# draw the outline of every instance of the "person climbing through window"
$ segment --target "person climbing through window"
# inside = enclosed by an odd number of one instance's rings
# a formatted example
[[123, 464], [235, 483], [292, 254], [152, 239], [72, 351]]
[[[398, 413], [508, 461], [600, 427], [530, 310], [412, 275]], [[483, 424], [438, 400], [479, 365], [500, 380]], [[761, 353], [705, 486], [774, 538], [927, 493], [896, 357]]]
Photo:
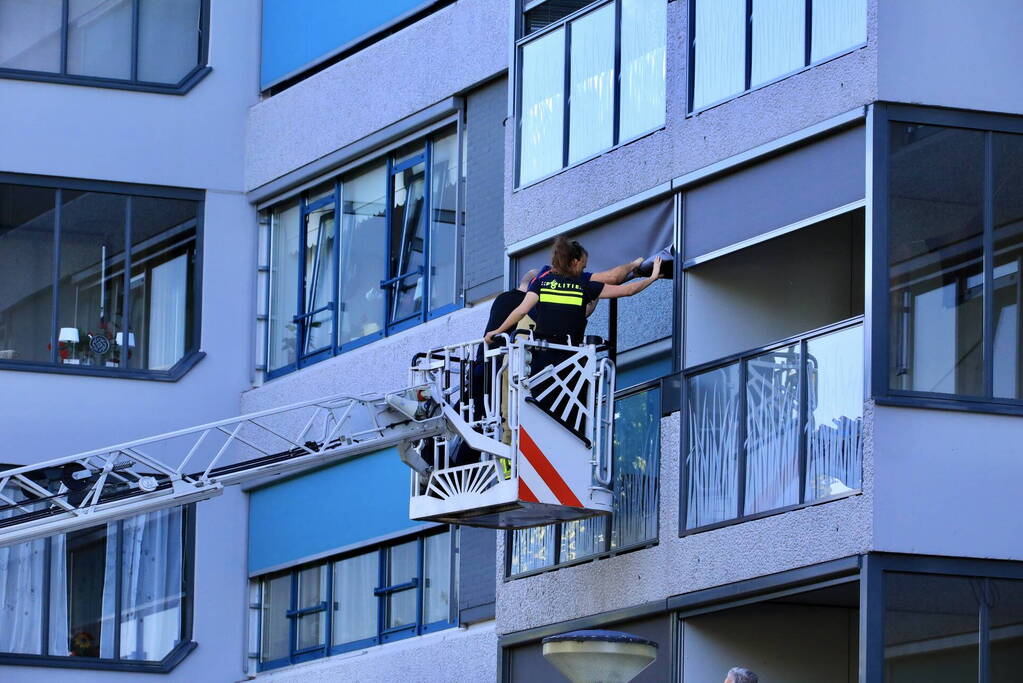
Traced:
[[[487, 332], [484, 338], [489, 345], [497, 335], [513, 328], [523, 317], [535, 308], [536, 323], [535, 338], [560, 345], [579, 345], [583, 343], [588, 312], [592, 310], [590, 306], [599, 299], [621, 298], [638, 294], [660, 278], [661, 258], [655, 259], [650, 277], [623, 284], [605, 284], [592, 276], [586, 277], [587, 252], [579, 242], [559, 237], [553, 245], [550, 269], [533, 279], [521, 304], [513, 310], [499, 327]], [[530, 374], [534, 376], [549, 366], [556, 366], [572, 356], [572, 352], [560, 349], [534, 349]], [[545, 393], [550, 383], [545, 380], [532, 388], [535, 397]], [[555, 396], [548, 392], [547, 401], [540, 401], [541, 406], [548, 410]], [[560, 379], [565, 382], [571, 373], [571, 367], [559, 372]]]

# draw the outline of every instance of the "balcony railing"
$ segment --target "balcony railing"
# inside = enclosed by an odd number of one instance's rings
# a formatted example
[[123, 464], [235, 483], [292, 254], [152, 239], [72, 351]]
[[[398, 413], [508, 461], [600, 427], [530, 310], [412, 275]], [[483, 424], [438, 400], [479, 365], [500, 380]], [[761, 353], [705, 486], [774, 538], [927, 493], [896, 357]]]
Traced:
[[686, 420], [683, 476], [682, 529], [686, 534], [849, 495], [860, 490], [862, 465], [863, 329], [861, 318], [826, 327], [777, 344], [686, 371]]

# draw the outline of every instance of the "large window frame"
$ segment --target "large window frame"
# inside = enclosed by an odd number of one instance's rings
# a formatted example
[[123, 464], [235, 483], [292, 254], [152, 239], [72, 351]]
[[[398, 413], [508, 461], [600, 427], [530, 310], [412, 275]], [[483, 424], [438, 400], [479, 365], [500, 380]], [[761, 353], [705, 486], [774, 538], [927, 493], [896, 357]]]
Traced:
[[[872, 320], [870, 328], [871, 395], [878, 404], [1016, 415], [1023, 415], [1023, 400], [992, 396], [994, 325], [994, 221], [992, 133], [1023, 134], [1023, 117], [879, 102], [872, 107], [872, 141], [873, 175], [868, 179], [872, 196], [871, 220], [872, 224]], [[889, 384], [889, 371], [892, 358], [890, 339], [897, 331], [892, 329], [889, 289], [890, 215], [889, 181], [891, 123], [915, 124], [982, 131], [986, 134], [984, 165], [983, 216], [983, 357], [985, 396], [934, 393], [892, 388]]]
[[72, 74], [68, 72], [69, 0], [63, 0], [60, 34], [60, 73], [0, 68], [0, 78], [46, 82], [165, 94], [185, 95], [212, 70], [209, 65], [210, 0], [199, 0], [199, 35], [196, 65], [176, 83], [168, 84], [145, 81], [138, 78], [139, 48], [139, 21], [141, 0], [132, 0], [131, 75], [130, 79], [121, 79]]
[[752, 62], [753, 30], [752, 26], [753, 0], [746, 0], [744, 20], [745, 61], [743, 89], [709, 103], [694, 107], [697, 62], [695, 45], [696, 33], [696, 0], [688, 0], [688, 26], [687, 43], [688, 49], [687, 100], [687, 117], [692, 116], [725, 103], [745, 94], [773, 84], [806, 70], [856, 51], [866, 46], [869, 39], [840, 50], [833, 54], [812, 60], [812, 32], [813, 0], [805, 0], [804, 23], [804, 47], [803, 64], [797, 68], [756, 84], [752, 84]]
[[[0, 370], [13, 370], [176, 382], [191, 370], [206, 354], [199, 350], [201, 337], [203, 249], [204, 236], [205, 192], [191, 189], [26, 175], [0, 172], [0, 183], [51, 189], [56, 191], [54, 218], [54, 265], [51, 284], [53, 294], [51, 308], [50, 357], [48, 362], [0, 359]], [[128, 368], [128, 354], [121, 354], [117, 367], [74, 365], [60, 363], [59, 287], [60, 276], [61, 220], [62, 191], [92, 192], [125, 196], [127, 202], [124, 221], [125, 241], [125, 265], [123, 269], [123, 320], [132, 321], [131, 289], [132, 273], [132, 205], [136, 197], [193, 201], [197, 204], [192, 251], [194, 255], [187, 283], [192, 295], [190, 316], [186, 316], [186, 341], [183, 356], [171, 367], [165, 370]]]
[[[141, 673], [169, 673], [198, 646], [193, 640], [193, 626], [195, 582], [195, 549], [196, 527], [195, 504], [181, 507], [182, 515], [182, 589], [180, 638], [178, 643], [161, 661], [144, 661], [125, 659], [120, 656], [120, 638], [123, 614], [121, 606], [124, 572], [120, 562], [116, 563], [116, 606], [114, 616], [114, 658], [97, 658], [55, 655], [48, 654], [50, 641], [49, 627], [50, 601], [50, 572], [53, 538], [48, 536], [45, 540], [44, 563], [44, 589], [42, 595], [42, 655], [0, 652], [0, 666], [6, 665], [118, 671]], [[121, 557], [124, 531], [124, 519], [116, 522], [117, 557]]]
[[[405, 639], [458, 626], [458, 538], [457, 527], [444, 526], [427, 532], [360, 547], [317, 562], [309, 563], [253, 578], [256, 583], [258, 617], [256, 621], [260, 644], [256, 656], [258, 671], [267, 671], [325, 657]], [[335, 604], [335, 565], [347, 559], [367, 554], [377, 553], [377, 581], [373, 591], [377, 604], [377, 627], [372, 637], [333, 645], [333, 616]], [[285, 616], [289, 619], [289, 656], [262, 662], [264, 582], [283, 576], [290, 576], [291, 605]], [[426, 582], [425, 552], [427, 539], [448, 533], [450, 596], [448, 619], [425, 623], [423, 619]], [[389, 550], [410, 543], [416, 543], [417, 575], [412, 580], [393, 584], [388, 580]], [[325, 599], [315, 605], [300, 608], [298, 604], [298, 584], [300, 572], [319, 567], [326, 575]], [[415, 590], [416, 604], [416, 617], [414, 622], [390, 628], [386, 626], [388, 602], [391, 596]], [[323, 643], [313, 647], [297, 648], [297, 623], [302, 616], [324, 614]]]
[[[505, 562], [504, 573], [505, 581], [523, 578], [582, 563], [615, 556], [658, 545], [660, 534], [660, 482], [654, 491], [657, 502], [654, 508], [653, 532], [650, 537], [619, 547], [612, 547], [617, 517], [613, 514], [600, 518], [592, 518], [586, 521], [591, 522], [595, 519], [603, 519], [605, 526], [603, 533], [603, 547], [570, 559], [562, 559], [562, 539], [564, 526], [573, 522], [556, 523], [543, 527], [552, 535], [551, 562], [542, 566], [522, 571], [513, 572], [513, 561], [512, 554], [515, 530], [508, 530], [505, 535]], [[618, 401], [650, 392], [657, 392], [655, 399], [659, 407], [663, 405], [665, 391], [670, 391], [659, 378], [635, 385], [616, 393], [615, 400]], [[653, 417], [659, 425], [664, 413], [663, 408]], [[660, 458], [662, 454], [658, 451], [657, 476], [661, 476]], [[660, 442], [660, 436], [658, 427], [658, 445]]]
[[[334, 214], [334, 245], [331, 253], [333, 281], [330, 285], [330, 302], [307, 311], [305, 283], [306, 269], [305, 259], [300, 257], [298, 267], [297, 309], [292, 321], [295, 325], [295, 360], [276, 368], [270, 368], [270, 348], [272, 341], [273, 272], [275, 268], [271, 245], [265, 269], [272, 274], [266, 281], [265, 306], [270, 322], [266, 327], [265, 350], [262, 361], [267, 380], [273, 379], [453, 312], [464, 306], [464, 288], [461, 281], [464, 226], [464, 125], [458, 120], [443, 122], [427, 133], [406, 138], [390, 146], [384, 154], [378, 154], [347, 165], [326, 182], [334, 186], [331, 195], [309, 202], [310, 193], [324, 187], [323, 181], [301, 193], [298, 206], [299, 233], [298, 254], [306, 254], [308, 233], [304, 228], [307, 215], [332, 205]], [[339, 300], [340, 291], [343, 207], [345, 179], [378, 165], [384, 165], [386, 178], [383, 246], [386, 263], [379, 266], [386, 275], [378, 283], [382, 291], [383, 325], [380, 330], [340, 343], [339, 308], [344, 302]], [[454, 302], [431, 308], [432, 285], [432, 221], [436, 207], [432, 204], [434, 176], [433, 169], [435, 141], [450, 135], [455, 136], [458, 174], [456, 178], [454, 222], [456, 252], [453, 256], [456, 282]], [[399, 274], [391, 272], [390, 256], [392, 244], [391, 226], [396, 175], [419, 164], [425, 167], [423, 200], [426, 213], [424, 237], [425, 267]], [[394, 302], [394, 285], [413, 275], [418, 275], [423, 287], [419, 311], [392, 321], [389, 312]], [[325, 313], [330, 314], [331, 344], [303, 353], [309, 318]], [[421, 144], [422, 151], [411, 156], [396, 157], [413, 144]], [[292, 198], [286, 197], [267, 204], [268, 213]], [[267, 245], [273, 243], [272, 226]]]
[[[806, 500], [806, 478], [808, 458], [808, 440], [805, 427], [808, 413], [806, 348], [808, 343], [834, 333], [863, 326], [864, 316], [858, 316], [757, 348], [749, 350], [720, 359], [687, 368], [683, 371], [682, 392], [681, 444], [679, 503], [679, 536], [683, 537], [851, 497], [862, 493], [862, 489], [854, 489], [838, 494], [810, 500]], [[798, 503], [751, 513], [745, 513], [746, 473], [747, 448], [745, 444], [747, 427], [746, 414], [747, 362], [763, 354], [784, 349], [793, 346], [800, 348], [798, 440]], [[691, 436], [687, 418], [689, 399], [689, 378], [738, 363], [740, 396], [737, 423], [738, 434], [736, 512], [735, 516], [687, 529], [689, 476], [688, 457]], [[860, 465], [862, 473], [862, 453], [860, 453]]]
[[[610, 151], [662, 129], [666, 126], [666, 108], [661, 123], [647, 130], [621, 138], [621, 101], [622, 13], [621, 0], [596, 0], [535, 31], [526, 34], [524, 13], [540, 6], [545, 0], [515, 0], [515, 34], [514, 53], [515, 57], [514, 104], [516, 126], [515, 137], [515, 171], [514, 189], [518, 190], [541, 182], [568, 169], [585, 163]], [[613, 88], [611, 145], [576, 160], [571, 160], [570, 153], [571, 101], [572, 23], [613, 5], [614, 23], [614, 50], [612, 80]], [[564, 76], [562, 84], [562, 140], [561, 163], [557, 169], [522, 183], [521, 174], [523, 55], [523, 49], [526, 45], [550, 36], [557, 31], [564, 31]], [[664, 46], [667, 53], [667, 38]]]

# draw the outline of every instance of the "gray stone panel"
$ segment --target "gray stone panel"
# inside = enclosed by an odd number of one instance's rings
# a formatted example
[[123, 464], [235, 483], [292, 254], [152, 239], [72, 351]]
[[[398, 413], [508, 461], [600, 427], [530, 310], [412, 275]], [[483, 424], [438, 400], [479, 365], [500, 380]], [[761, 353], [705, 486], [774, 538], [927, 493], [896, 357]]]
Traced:
[[466, 141], [465, 234], [463, 246], [464, 272], [464, 283], [469, 301], [476, 301], [500, 291], [503, 276], [504, 164], [504, 133], [503, 122], [507, 112], [507, 79], [501, 78], [469, 93], [466, 99]]

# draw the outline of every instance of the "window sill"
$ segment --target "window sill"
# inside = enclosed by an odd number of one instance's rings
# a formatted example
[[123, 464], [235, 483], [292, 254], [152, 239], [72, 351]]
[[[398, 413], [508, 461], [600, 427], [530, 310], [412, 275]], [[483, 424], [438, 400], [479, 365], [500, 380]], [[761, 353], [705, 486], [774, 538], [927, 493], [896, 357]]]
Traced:
[[666, 122], [657, 127], [637, 135], [606, 149], [596, 153], [590, 156], [574, 162], [548, 174], [529, 181], [528, 183], [516, 185], [513, 189], [513, 194], [532, 187], [570, 170], [576, 168], [596, 159], [611, 153], [626, 146], [666, 129]]
[[679, 538], [716, 530], [744, 523], [784, 514], [795, 511], [842, 500], [862, 495], [862, 490], [851, 491], [804, 503], [773, 509], [754, 514], [713, 523], [689, 529], [680, 529]]
[[186, 375], [196, 364], [206, 356], [205, 352], [199, 351], [194, 351], [187, 354], [167, 371], [157, 371], [111, 368], [96, 366], [57, 365], [46, 363], [36, 363], [12, 361], [0, 361], [0, 371], [12, 370], [17, 371], [70, 375], [103, 377], [117, 379], [126, 379], [171, 382], [176, 382]]
[[873, 399], [876, 405], [892, 407], [946, 410], [964, 412], [1019, 416], [1023, 416], [1023, 401], [1015, 401], [1011, 399], [990, 399], [953, 396], [944, 397], [937, 395], [913, 395], [909, 394], [901, 395], [877, 396]]
[[[783, 81], [827, 63], [858, 51], [866, 47], [868, 43], [864, 42], [827, 57], [754, 86], [740, 92], [736, 92], [721, 99], [691, 110], [685, 115], [686, 119], [692, 118], [725, 104]], [[690, 84], [690, 103], [692, 96], [692, 88]]]
[[0, 654], [0, 665], [82, 669], [93, 670], [123, 671], [137, 673], [169, 673], [189, 655], [197, 646], [194, 641], [180, 643], [162, 660], [158, 662], [86, 658], [69, 656], [65, 657], [23, 654]]
[[185, 95], [211, 72], [212, 68], [208, 66], [201, 66], [194, 69], [180, 81], [176, 84], [162, 84], [139, 82], [84, 76], [78, 76], [40, 72], [0, 69], [0, 78], [7, 79], [101, 88], [173, 95]]

